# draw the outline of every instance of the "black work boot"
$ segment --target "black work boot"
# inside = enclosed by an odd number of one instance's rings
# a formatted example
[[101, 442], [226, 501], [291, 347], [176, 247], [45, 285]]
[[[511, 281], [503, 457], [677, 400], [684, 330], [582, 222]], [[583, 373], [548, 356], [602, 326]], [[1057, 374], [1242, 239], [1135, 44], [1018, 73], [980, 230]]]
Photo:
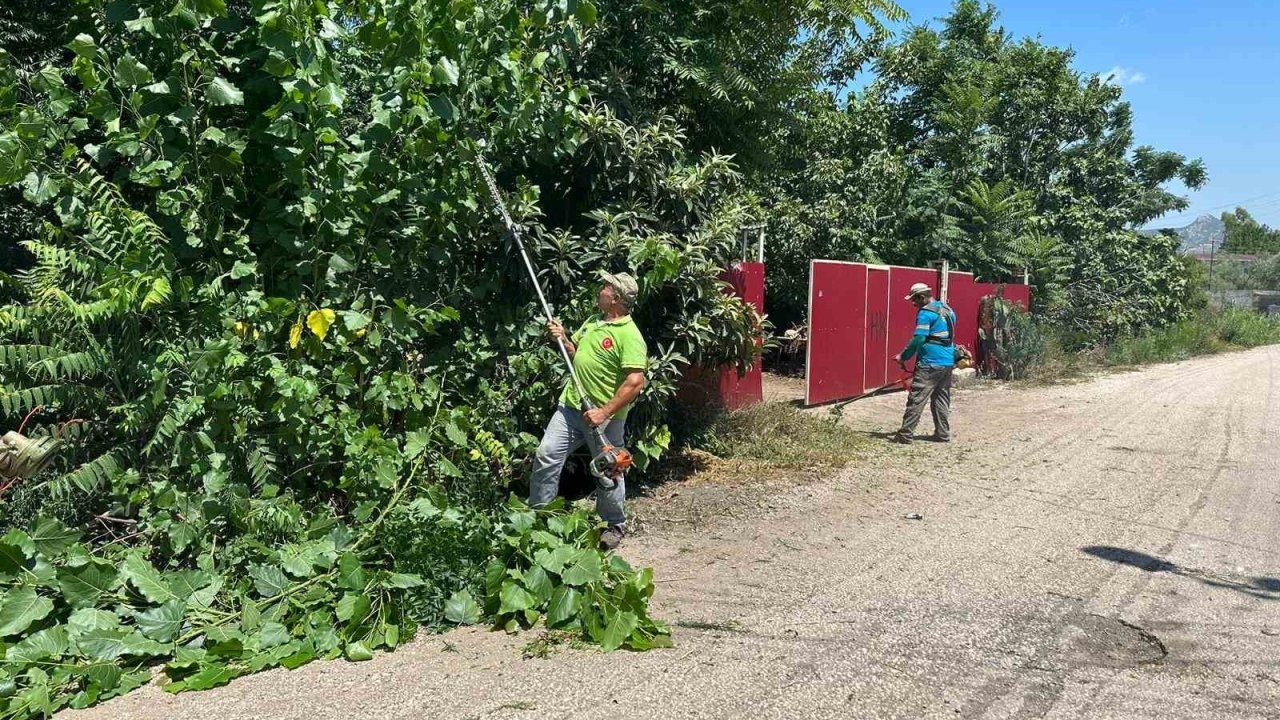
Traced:
[[907, 445], [912, 444], [914, 438], [909, 434], [905, 434], [901, 432], [896, 433], [891, 437], [891, 441], [895, 443]]
[[625, 532], [623, 526], [619, 525], [611, 525], [600, 534], [600, 545], [602, 549], [610, 551], [615, 550], [622, 542], [625, 536]]

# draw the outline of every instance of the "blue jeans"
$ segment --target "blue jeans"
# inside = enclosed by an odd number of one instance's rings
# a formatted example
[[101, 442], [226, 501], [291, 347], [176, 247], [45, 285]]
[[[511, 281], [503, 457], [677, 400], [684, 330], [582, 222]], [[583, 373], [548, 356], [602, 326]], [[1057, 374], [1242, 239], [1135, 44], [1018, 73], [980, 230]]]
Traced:
[[[530, 480], [529, 505], [536, 507], [550, 503], [558, 494], [561, 471], [569, 455], [586, 442], [586, 434], [589, 430], [581, 412], [560, 404], [547, 424], [535, 460]], [[596, 490], [597, 512], [608, 525], [622, 525], [626, 522], [623, 506], [626, 494], [624, 478], [620, 477], [615, 488], [610, 491]], [[604, 430], [608, 441], [615, 446], [623, 447], [625, 419], [614, 418], [606, 424]]]

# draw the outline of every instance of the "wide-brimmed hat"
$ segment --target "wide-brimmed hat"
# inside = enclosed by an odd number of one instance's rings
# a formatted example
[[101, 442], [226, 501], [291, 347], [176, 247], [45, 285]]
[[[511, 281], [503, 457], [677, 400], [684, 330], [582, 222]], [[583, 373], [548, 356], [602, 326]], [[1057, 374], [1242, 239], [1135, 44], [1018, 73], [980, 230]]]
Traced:
[[926, 283], [916, 283], [911, 286], [908, 295], [903, 299], [910, 300], [915, 298], [916, 296], [924, 294], [933, 294], [931, 289]]
[[617, 292], [622, 300], [628, 305], [633, 304], [638, 294], [638, 284], [635, 278], [627, 273], [619, 273], [615, 274], [601, 271], [600, 276], [604, 281]]

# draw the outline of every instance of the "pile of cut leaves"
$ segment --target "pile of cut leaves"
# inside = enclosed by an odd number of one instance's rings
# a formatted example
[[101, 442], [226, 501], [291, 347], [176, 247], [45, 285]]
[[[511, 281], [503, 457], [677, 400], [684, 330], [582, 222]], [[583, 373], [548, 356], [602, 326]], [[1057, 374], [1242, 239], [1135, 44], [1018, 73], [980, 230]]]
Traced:
[[[278, 666], [292, 669], [317, 659], [368, 660], [377, 648], [393, 649], [418, 628], [404, 609], [424, 583], [418, 576], [390, 570], [365, 544], [344, 525], [316, 522], [304, 542], [273, 548], [238, 574], [217, 566], [212, 555], [203, 555], [196, 568], [172, 571], [159, 570], [137, 547], [109, 555], [109, 548], [89, 549], [75, 530], [46, 517], [29, 532], [13, 529], [0, 539], [0, 718], [22, 718], [46, 716], [64, 707], [83, 708], [146, 684], [156, 675], [166, 691], [202, 690], [222, 685], [239, 676]], [[573, 632], [607, 650], [670, 646], [669, 629], [647, 616], [648, 599], [653, 593], [652, 570], [633, 571], [620, 557], [595, 549], [602, 526], [582, 510], [567, 512], [560, 505], [536, 512], [513, 498], [504, 519], [492, 522], [495, 549], [479, 603], [470, 589], [458, 591], [446, 602], [445, 615], [456, 624], [473, 624], [486, 620], [512, 633], [543, 622], [547, 627]], [[432, 522], [455, 523], [484, 521], [448, 512], [434, 512]], [[412, 502], [420, 506], [432, 502], [425, 496]]]

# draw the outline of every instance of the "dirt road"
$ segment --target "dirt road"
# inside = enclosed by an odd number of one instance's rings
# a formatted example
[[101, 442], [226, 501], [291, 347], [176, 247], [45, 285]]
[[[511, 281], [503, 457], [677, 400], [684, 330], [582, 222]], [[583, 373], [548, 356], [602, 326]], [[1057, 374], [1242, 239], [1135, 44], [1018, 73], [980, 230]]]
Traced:
[[[323, 663], [241, 679], [214, 691], [169, 697], [154, 687], [72, 717], [148, 719], [352, 718], [1280, 718], [1280, 348], [1269, 348], [1106, 377], [1086, 384], [1028, 390], [973, 390], [957, 398], [955, 444], [883, 447], [836, 476], [797, 486], [745, 485], [740, 510], [697, 524], [659, 521], [625, 548], [632, 560], [655, 565], [660, 581], [656, 613], [677, 624], [674, 650], [636, 654], [567, 650], [542, 660], [522, 660], [519, 649], [532, 638], [472, 630], [421, 639], [409, 647], [366, 663]], [[860, 428], [883, 431], [895, 425], [903, 397], [899, 395], [850, 406], [845, 413]], [[670, 503], [699, 501], [693, 489]]]

